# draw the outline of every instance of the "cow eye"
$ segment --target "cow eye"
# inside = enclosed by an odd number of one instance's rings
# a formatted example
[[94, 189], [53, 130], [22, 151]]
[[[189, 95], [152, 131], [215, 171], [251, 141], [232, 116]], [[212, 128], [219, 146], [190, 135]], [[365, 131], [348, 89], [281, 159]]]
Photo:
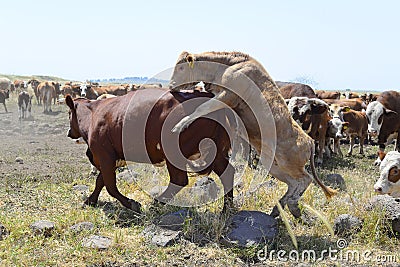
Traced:
[[389, 174], [388, 179], [390, 182], [395, 183], [399, 181], [400, 179], [400, 173], [397, 167], [395, 167], [397, 166], [393, 167], [389, 170]]
[[378, 119], [378, 124], [381, 124], [383, 119], [383, 115], [381, 115]]

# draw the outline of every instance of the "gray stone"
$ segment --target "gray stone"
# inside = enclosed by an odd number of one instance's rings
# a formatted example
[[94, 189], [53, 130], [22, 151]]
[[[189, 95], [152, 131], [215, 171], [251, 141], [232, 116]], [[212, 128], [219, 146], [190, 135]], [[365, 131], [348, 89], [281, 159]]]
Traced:
[[175, 244], [180, 238], [182, 234], [182, 231], [176, 231], [163, 228], [153, 224], [148, 226], [143, 230], [142, 234], [148, 239], [149, 239], [152, 244], [163, 247], [169, 246]]
[[74, 232], [77, 233], [84, 231], [89, 231], [93, 229], [94, 228], [94, 224], [90, 222], [80, 222], [70, 227], [69, 229]]
[[340, 214], [334, 221], [334, 230], [335, 234], [341, 237], [344, 237], [349, 236], [352, 234], [360, 231], [362, 227], [362, 221], [358, 218], [352, 215], [348, 214]]
[[157, 226], [167, 229], [175, 231], [183, 230], [183, 227], [186, 220], [191, 217], [189, 210], [181, 210], [176, 212], [164, 215], [158, 220]]
[[75, 185], [74, 184], [73, 189], [80, 192], [87, 192], [89, 190], [89, 186], [85, 185]]
[[339, 188], [340, 190], [345, 191], [347, 190], [347, 187], [344, 178], [339, 174], [327, 174], [326, 177], [325, 181], [327, 185], [335, 188]]
[[392, 228], [393, 232], [397, 234], [400, 234], [400, 199], [398, 198], [394, 198], [388, 195], [379, 195], [372, 197], [372, 198], [366, 209], [371, 210], [375, 208], [382, 210], [385, 212], [386, 219], [390, 221]]
[[24, 163], [23, 159], [21, 157], [17, 157], [15, 160], [15, 162], [22, 164]]
[[205, 176], [195, 182], [194, 186], [190, 189], [189, 193], [192, 197], [194, 199], [200, 203], [202, 204], [205, 203], [216, 200], [218, 197], [220, 190], [220, 189], [213, 179], [207, 176]]
[[83, 247], [91, 248], [101, 250], [108, 249], [112, 244], [112, 239], [102, 236], [92, 235], [88, 237], [83, 239], [82, 244]]
[[235, 215], [230, 218], [230, 230], [226, 236], [222, 241], [227, 245], [233, 245], [241, 247], [247, 247], [261, 245], [259, 244], [271, 243], [278, 234], [278, 225], [276, 219], [269, 215], [265, 213], [257, 211], [240, 211]]
[[10, 232], [8, 231], [4, 225], [0, 224], [0, 241], [4, 239], [8, 236]]
[[55, 225], [53, 222], [44, 220], [39, 220], [41, 221], [37, 221], [30, 225], [30, 227], [32, 231], [35, 235], [39, 235], [42, 234], [46, 237], [48, 237], [52, 235], [52, 231], [54, 230], [55, 226]]

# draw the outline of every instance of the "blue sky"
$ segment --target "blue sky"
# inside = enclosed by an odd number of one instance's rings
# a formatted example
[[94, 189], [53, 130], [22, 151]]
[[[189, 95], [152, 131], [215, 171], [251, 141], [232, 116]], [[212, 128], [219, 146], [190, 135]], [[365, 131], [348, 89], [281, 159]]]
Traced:
[[12, 0], [1, 3], [0, 25], [2, 37], [0, 41], [0, 73], [31, 75], [35, 74], [50, 75], [77, 80], [133, 76], [152, 76], [173, 66], [179, 54], [184, 50], [196, 53], [207, 51], [241, 51], [249, 54], [261, 62], [275, 80], [286, 81], [304, 79], [310, 80], [317, 89], [342, 89], [377, 90], [398, 89], [400, 85], [400, 15], [400, 1], [350, 1], [292, 1], [288, 0], [278, 1], [153, 1], [124, 1], [120, 0], [106, 1], [79, 0], [57, 1], [38, 0], [34, 1]]

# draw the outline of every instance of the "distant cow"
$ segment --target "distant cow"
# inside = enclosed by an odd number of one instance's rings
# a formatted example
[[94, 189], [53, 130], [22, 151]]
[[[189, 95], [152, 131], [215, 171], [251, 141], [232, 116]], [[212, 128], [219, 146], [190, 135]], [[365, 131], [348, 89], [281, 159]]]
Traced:
[[[207, 93], [196, 93], [192, 94], [174, 93], [160, 89], [136, 90], [123, 96], [97, 101], [92, 101], [81, 98], [74, 100], [69, 96], [66, 97], [66, 103], [70, 109], [70, 128], [68, 136], [73, 139], [82, 137], [88, 145], [87, 155], [92, 163], [100, 172], [96, 181], [96, 187], [85, 203], [89, 205], [96, 205], [101, 189], [105, 186], [109, 194], [119, 200], [124, 207], [137, 211], [141, 210], [139, 203], [122, 195], [116, 187], [116, 163], [122, 160], [145, 163], [158, 164], [165, 161], [170, 177], [170, 182], [167, 188], [157, 199], [163, 202], [169, 202], [188, 182], [186, 164], [190, 165], [194, 172], [206, 174], [212, 171], [219, 175], [225, 191], [224, 204], [224, 210], [232, 204], [233, 194], [232, 190], [234, 169], [229, 162], [230, 141], [226, 132], [220, 124], [213, 120], [205, 118], [198, 119], [181, 134], [172, 133], [171, 130], [177, 121], [192, 111], [195, 107], [180, 107], [188, 99], [202, 103], [214, 95]], [[195, 166], [188, 159], [199, 154], [200, 150], [204, 146], [199, 142], [210, 138], [215, 145], [215, 153], [203, 152], [204, 160], [207, 164], [201, 167]], [[179, 112], [171, 113], [174, 109]]]
[[95, 100], [100, 96], [104, 94], [110, 94], [114, 95], [119, 96], [127, 94], [128, 90], [125, 86], [117, 85], [98, 86], [94, 86], [86, 84], [82, 84], [80, 88], [81, 89], [80, 96], [89, 99]]
[[55, 98], [56, 92], [55, 85], [57, 84], [54, 82], [47, 81], [45, 82], [41, 82], [38, 86], [37, 88], [39, 93], [40, 99], [42, 100], [43, 104], [43, 113], [48, 113], [52, 112], [51, 108], [52, 100], [53, 99]]
[[367, 93], [360, 95], [360, 99], [362, 99], [367, 105], [371, 102], [376, 101], [378, 97], [380, 94]]
[[362, 100], [363, 99], [356, 98], [358, 99], [323, 99], [328, 105], [336, 104], [341, 107], [349, 107], [353, 110], [359, 111], [366, 110], [367, 106]]
[[7, 90], [4, 90], [0, 89], [0, 103], [3, 103], [5, 110], [6, 113], [8, 113], [7, 106], [6, 108], [5, 100], [9, 98], [9, 92], [8, 88]]
[[[366, 113], [369, 121], [368, 128], [369, 135], [373, 137], [378, 137], [378, 142], [380, 151], [384, 152], [386, 146], [389, 140], [397, 135], [396, 150], [400, 152], [400, 135], [398, 134], [400, 129], [400, 93], [395, 91], [386, 91], [381, 93], [377, 100], [372, 102], [368, 105]], [[378, 158], [375, 162], [376, 165], [380, 164], [380, 159]]]
[[336, 92], [330, 91], [320, 90], [316, 90], [315, 92], [318, 98], [323, 99], [340, 99], [340, 97], [341, 93], [337, 91]]
[[391, 196], [396, 198], [400, 197], [400, 153], [397, 151], [389, 151], [386, 155], [380, 165], [380, 176], [377, 182], [375, 183], [374, 188], [375, 192], [382, 194], [387, 194]]
[[328, 105], [323, 101], [317, 98], [297, 97], [292, 97], [288, 102], [288, 108], [292, 117], [310, 137], [317, 141], [319, 149], [317, 163], [321, 164], [323, 161], [323, 155], [325, 144], [325, 140], [328, 122], [330, 118], [327, 118], [328, 110]]
[[300, 97], [317, 98], [317, 96], [314, 91], [310, 86], [303, 84], [299, 83], [295, 83], [283, 82], [277, 81], [276, 83], [279, 88], [281, 94], [285, 99], [289, 99], [293, 97]]
[[346, 97], [345, 98], [345, 99], [349, 99], [358, 98], [360, 97], [359, 94], [358, 94], [354, 92], [347, 91], [341, 94]]
[[16, 92], [21, 91], [26, 90], [26, 89], [28, 85], [26, 81], [20, 80], [14, 80], [13, 85], [14, 85], [14, 89], [18, 91]]
[[19, 119], [23, 119], [26, 118], [26, 113], [28, 110], [29, 118], [31, 115], [31, 101], [33, 96], [29, 96], [29, 95], [26, 91], [22, 91], [18, 96], [18, 103], [19, 115]]
[[0, 78], [0, 90], [8, 91], [10, 90], [11, 82], [8, 78]]
[[30, 79], [32, 80], [29, 80], [27, 84], [29, 85], [29, 83], [34, 91], [35, 96], [37, 101], [38, 106], [39, 105], [41, 104], [40, 93], [38, 89], [38, 86], [40, 83], [41, 82], [35, 79]]

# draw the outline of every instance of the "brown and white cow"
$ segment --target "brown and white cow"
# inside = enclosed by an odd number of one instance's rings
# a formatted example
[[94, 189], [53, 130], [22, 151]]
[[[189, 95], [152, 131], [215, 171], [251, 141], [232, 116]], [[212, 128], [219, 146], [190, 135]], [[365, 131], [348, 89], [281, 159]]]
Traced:
[[26, 91], [22, 91], [18, 96], [18, 103], [19, 115], [19, 119], [23, 119], [26, 118], [26, 113], [28, 110], [28, 117], [31, 117], [31, 101], [33, 97], [34, 96], [29, 96], [29, 95]]
[[95, 100], [100, 96], [104, 94], [110, 94], [114, 95], [119, 96], [127, 94], [128, 90], [127, 86], [115, 85], [97, 86], [93, 86], [89, 84], [82, 84], [80, 87], [80, 96], [89, 99]]
[[14, 89], [18, 92], [20, 92], [27, 89], [28, 85], [26, 81], [20, 80], [14, 80], [13, 85], [14, 83]]
[[361, 99], [368, 105], [371, 102], [376, 101], [378, 97], [381, 94], [371, 93], [365, 93], [361, 95], [360, 98]]
[[315, 92], [318, 98], [323, 99], [340, 99], [340, 97], [341, 93], [338, 91], [335, 92], [331, 91], [320, 90], [316, 90]]
[[[396, 147], [395, 149], [400, 152], [400, 135], [398, 134], [400, 129], [400, 93], [396, 91], [386, 91], [381, 93], [377, 100], [370, 103], [367, 108], [366, 114], [369, 122], [368, 127], [368, 132], [371, 137], [377, 137], [380, 151], [384, 152], [386, 145], [396, 136], [397, 138]], [[380, 164], [380, 159], [378, 158], [375, 162], [376, 166]]]
[[29, 85], [29, 83], [34, 91], [35, 97], [36, 97], [37, 105], [40, 105], [41, 104], [40, 93], [38, 89], [38, 86], [40, 83], [41, 82], [35, 79], [30, 79], [32, 80], [29, 80], [27, 84]]
[[[105, 186], [109, 194], [119, 200], [123, 206], [136, 211], [141, 211], [139, 203], [122, 195], [116, 187], [116, 163], [122, 160], [153, 164], [159, 164], [165, 161], [170, 177], [170, 182], [167, 188], [157, 199], [163, 202], [168, 202], [188, 183], [187, 164], [197, 173], [206, 174], [214, 171], [220, 178], [225, 191], [224, 202], [224, 211], [232, 204], [234, 167], [229, 164], [230, 140], [227, 133], [223, 127], [213, 119], [201, 118], [197, 120], [183, 133], [179, 135], [171, 132], [172, 127], [184, 116], [196, 108], [196, 106], [210, 99], [213, 95], [209, 93], [196, 93], [192, 94], [172, 93], [164, 89], [155, 88], [151, 89], [134, 91], [123, 96], [97, 101], [92, 101], [82, 98], [74, 100], [69, 96], [66, 97], [66, 103], [70, 109], [70, 129], [67, 136], [73, 139], [82, 137], [88, 145], [87, 155], [92, 163], [100, 172], [96, 181], [96, 187], [85, 203], [89, 205], [96, 205], [101, 190]], [[203, 160], [207, 163], [203, 166], [194, 166], [188, 159], [199, 154], [200, 149]], [[214, 142], [216, 150], [212, 153], [199, 142], [206, 139], [210, 139]], [[197, 105], [191, 106], [184, 103], [188, 100], [197, 101]], [[215, 115], [225, 115], [224, 110]]]
[[305, 84], [298, 83], [284, 82], [276, 81], [277, 86], [278, 86], [283, 98], [288, 99], [289, 99], [293, 97], [300, 97], [317, 98], [317, 97], [313, 89], [309, 86]]
[[345, 92], [341, 94], [346, 98], [344, 99], [349, 99], [360, 98], [359, 94], [358, 94], [354, 92], [349, 91], [345, 91]]
[[375, 183], [374, 188], [375, 192], [382, 194], [387, 194], [391, 196], [396, 198], [400, 197], [400, 153], [397, 151], [391, 151], [386, 154], [380, 165], [380, 176], [377, 182]]

